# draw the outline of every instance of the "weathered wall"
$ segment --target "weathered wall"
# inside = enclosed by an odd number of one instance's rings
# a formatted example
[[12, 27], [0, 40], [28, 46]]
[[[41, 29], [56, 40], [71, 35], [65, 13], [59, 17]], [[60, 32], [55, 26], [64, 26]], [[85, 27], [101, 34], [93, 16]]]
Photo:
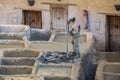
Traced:
[[105, 32], [106, 18], [106, 14], [99, 14], [99, 12], [104, 13], [111, 13], [120, 14], [120, 12], [116, 11], [113, 4], [120, 3], [120, 0], [61, 0], [61, 2], [59, 2], [56, 0], [35, 0], [35, 5], [31, 7], [28, 3], [27, 0], [1, 0], [0, 3], [0, 24], [22, 24], [22, 10], [35, 10], [42, 11], [42, 27], [45, 29], [50, 29], [50, 21], [51, 23], [50, 14], [50, 5], [48, 4], [41, 4], [41, 2], [57, 3], [64, 4], [77, 4], [77, 6], [69, 5], [68, 8], [68, 16], [73, 15], [77, 17], [78, 21], [78, 24], [79, 22], [82, 28], [83, 26], [83, 16], [82, 18], [83, 12], [82, 14], [83, 9], [87, 9], [89, 14], [89, 21], [90, 31], [95, 34], [94, 35], [96, 38], [96, 44], [97, 50], [105, 51]]

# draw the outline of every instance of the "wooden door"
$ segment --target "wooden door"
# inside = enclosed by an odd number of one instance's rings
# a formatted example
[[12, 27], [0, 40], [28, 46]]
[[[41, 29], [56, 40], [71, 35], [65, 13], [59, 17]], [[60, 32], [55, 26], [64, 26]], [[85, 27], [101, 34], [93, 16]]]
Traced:
[[114, 52], [120, 51], [120, 16], [108, 16], [109, 23], [108, 30], [108, 35], [109, 35], [108, 40], [109, 44], [108, 42], [109, 47], [109, 51]]
[[53, 5], [52, 3], [51, 8], [51, 28], [57, 30], [66, 30], [67, 22], [67, 6], [65, 5]]
[[42, 16], [41, 11], [31, 11], [25, 10], [23, 11], [24, 19], [24, 23], [25, 25], [29, 25], [31, 29], [32, 28], [37, 28], [42, 29]]

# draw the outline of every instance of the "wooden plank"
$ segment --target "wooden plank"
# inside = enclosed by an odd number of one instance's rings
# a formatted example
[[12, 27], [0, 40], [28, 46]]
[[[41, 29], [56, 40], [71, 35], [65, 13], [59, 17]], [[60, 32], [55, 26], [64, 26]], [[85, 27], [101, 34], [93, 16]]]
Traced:
[[41, 4], [50, 4], [48, 5], [52, 4], [61, 5], [68, 5], [77, 6], [77, 4], [67, 3], [55, 3], [45, 2], [41, 2]]
[[20, 8], [14, 7], [14, 9], [23, 10], [24, 10], [28, 11], [26, 10], [31, 11], [51, 11], [48, 9], [37, 9], [33, 8], [35, 9], [27, 8]]
[[109, 11], [109, 13], [105, 12], [107, 13], [103, 12], [97, 12], [98, 14], [102, 14], [110, 16], [120, 16], [120, 13], [118, 12], [114, 12], [110, 13]]

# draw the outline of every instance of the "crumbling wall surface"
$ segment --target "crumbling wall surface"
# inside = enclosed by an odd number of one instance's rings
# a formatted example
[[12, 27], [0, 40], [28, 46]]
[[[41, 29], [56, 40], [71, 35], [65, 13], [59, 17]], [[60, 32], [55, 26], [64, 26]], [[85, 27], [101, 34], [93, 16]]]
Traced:
[[29, 34], [28, 30], [29, 32], [29, 26], [21, 25], [0, 25], [0, 39], [10, 39], [23, 40], [23, 37], [25, 37], [29, 39], [30, 34]]
[[40, 29], [30, 29], [30, 41], [48, 41], [51, 35], [51, 32], [46, 30]]

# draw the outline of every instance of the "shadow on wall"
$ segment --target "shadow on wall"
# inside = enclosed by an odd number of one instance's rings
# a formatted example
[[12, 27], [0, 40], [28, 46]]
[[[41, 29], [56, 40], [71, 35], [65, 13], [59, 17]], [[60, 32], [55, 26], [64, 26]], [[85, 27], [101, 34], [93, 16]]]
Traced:
[[30, 41], [48, 41], [51, 35], [51, 32], [49, 31], [44, 30], [40, 29], [30, 29]]

